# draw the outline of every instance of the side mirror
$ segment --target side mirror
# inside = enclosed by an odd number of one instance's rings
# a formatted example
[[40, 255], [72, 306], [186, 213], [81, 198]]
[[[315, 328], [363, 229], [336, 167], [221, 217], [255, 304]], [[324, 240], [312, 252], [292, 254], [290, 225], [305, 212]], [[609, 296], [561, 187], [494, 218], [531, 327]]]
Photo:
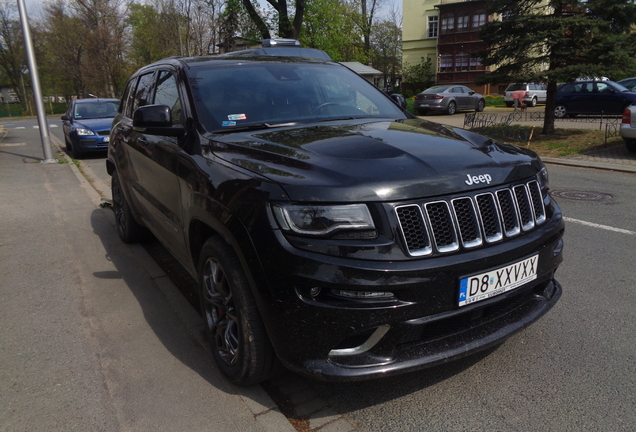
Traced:
[[70, 121], [70, 118], [66, 115], [62, 115], [61, 118], [61, 120], [66, 121]]
[[135, 110], [133, 114], [133, 128], [141, 132], [151, 135], [155, 135], [177, 137], [182, 136], [185, 132], [183, 125], [173, 125], [171, 111], [167, 105], [146, 105]]
[[391, 93], [390, 97], [401, 109], [405, 110], [407, 107], [407, 103], [404, 97], [400, 94]]
[[472, 95], [476, 94], [476, 92], [475, 91], [471, 91], [470, 90], [469, 95], [473, 96]]

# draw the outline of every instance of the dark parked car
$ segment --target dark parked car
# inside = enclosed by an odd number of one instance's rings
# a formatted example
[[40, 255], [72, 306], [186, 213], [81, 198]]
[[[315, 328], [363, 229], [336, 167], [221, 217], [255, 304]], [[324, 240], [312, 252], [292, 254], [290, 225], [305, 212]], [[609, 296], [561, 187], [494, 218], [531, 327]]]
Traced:
[[100, 99], [92, 98], [74, 100], [70, 103], [66, 113], [61, 118], [63, 121], [63, 128], [67, 152], [75, 158], [79, 158], [83, 155], [90, 152], [107, 151], [110, 134], [110, 129], [113, 119], [117, 113], [119, 103], [119, 99]]
[[555, 117], [560, 118], [568, 116], [574, 116], [582, 114], [595, 115], [621, 115], [627, 106], [636, 100], [636, 92], [632, 92], [623, 86], [615, 82], [607, 80], [579, 80], [574, 82], [564, 84], [560, 86], [557, 92], [556, 98]]
[[452, 85], [450, 86], [434, 86], [416, 95], [414, 103], [414, 108], [422, 115], [432, 112], [442, 112], [451, 115], [458, 111], [465, 110], [475, 110], [477, 113], [483, 111], [485, 107], [485, 101], [484, 97], [467, 87], [459, 85]]
[[630, 77], [632, 78], [628, 78], [618, 81], [618, 84], [620, 84], [627, 88], [628, 90], [633, 91], [636, 89], [636, 77]]
[[558, 300], [563, 290], [553, 276], [562, 259], [564, 221], [559, 208], [548, 192], [546, 168], [533, 151], [489, 139], [464, 130], [419, 119], [407, 113], [375, 86], [337, 62], [315, 59], [244, 54], [196, 58], [169, 58], [138, 70], [128, 83], [112, 129], [107, 165], [112, 181], [114, 210], [119, 236], [126, 242], [139, 241], [148, 228], [199, 282], [200, 305], [215, 361], [232, 382], [247, 384], [265, 380], [283, 366], [320, 380], [351, 380], [386, 376], [440, 364], [499, 344], [544, 315]]

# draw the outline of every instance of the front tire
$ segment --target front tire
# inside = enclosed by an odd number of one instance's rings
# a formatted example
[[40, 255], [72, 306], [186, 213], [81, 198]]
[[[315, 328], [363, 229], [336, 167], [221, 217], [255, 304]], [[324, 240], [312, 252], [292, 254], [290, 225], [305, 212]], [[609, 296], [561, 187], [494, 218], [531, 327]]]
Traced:
[[485, 102], [482, 98], [478, 103], [475, 111], [478, 112], [483, 112], [485, 108]]
[[557, 105], [555, 108], [554, 113], [556, 118], [564, 118], [568, 115], [566, 107], [563, 105]]
[[241, 385], [251, 385], [268, 379], [280, 368], [279, 364], [262, 321], [248, 282], [237, 256], [228, 244], [219, 237], [212, 237], [206, 241], [201, 251], [199, 265], [199, 279], [201, 310], [205, 323], [207, 336], [216, 362], [221, 370], [233, 383]]
[[448, 115], [452, 115], [456, 113], [456, 106], [455, 102], [452, 101], [448, 103], [447, 112]]
[[135, 220], [130, 207], [126, 199], [122, 189], [118, 173], [116, 171], [111, 178], [111, 185], [113, 204], [113, 208], [115, 215], [116, 224], [119, 236], [122, 241], [126, 243], [136, 243], [142, 240], [147, 235], [147, 229]]
[[532, 107], [536, 107], [538, 102], [537, 98], [535, 97], [533, 97], [530, 103], [531, 108]]

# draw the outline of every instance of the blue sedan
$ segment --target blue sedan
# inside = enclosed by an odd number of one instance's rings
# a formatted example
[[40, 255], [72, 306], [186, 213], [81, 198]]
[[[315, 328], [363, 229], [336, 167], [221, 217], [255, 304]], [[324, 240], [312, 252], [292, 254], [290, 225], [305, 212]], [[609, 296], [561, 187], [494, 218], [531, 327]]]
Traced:
[[62, 117], [66, 148], [69, 155], [78, 159], [85, 154], [91, 152], [106, 151], [108, 147], [110, 133], [110, 129], [113, 119], [117, 113], [120, 101], [117, 99], [106, 99], [95, 98], [91, 99], [83, 99], [73, 100], [69, 106], [66, 113]]
[[612, 81], [604, 80], [580, 80], [573, 82], [564, 84], [558, 89], [556, 97], [555, 117], [560, 118], [582, 114], [593, 115], [621, 115], [627, 106], [631, 105], [636, 99], [636, 92], [630, 91], [622, 85]]

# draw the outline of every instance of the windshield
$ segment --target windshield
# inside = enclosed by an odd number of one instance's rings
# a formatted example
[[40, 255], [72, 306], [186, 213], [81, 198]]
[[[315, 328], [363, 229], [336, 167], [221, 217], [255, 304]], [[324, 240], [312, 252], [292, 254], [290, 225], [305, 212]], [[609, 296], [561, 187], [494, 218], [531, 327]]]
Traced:
[[105, 118], [114, 117], [116, 116], [119, 104], [118, 102], [93, 102], [89, 103], [76, 103], [74, 110], [74, 119], [86, 119]]
[[283, 62], [269, 63], [260, 62], [193, 68], [187, 71], [199, 118], [204, 128], [209, 131], [229, 130], [259, 124], [276, 125], [288, 123], [304, 123], [345, 118], [380, 118], [405, 119], [405, 115], [393, 102], [368, 81], [344, 67], [331, 64], [316, 64]]

